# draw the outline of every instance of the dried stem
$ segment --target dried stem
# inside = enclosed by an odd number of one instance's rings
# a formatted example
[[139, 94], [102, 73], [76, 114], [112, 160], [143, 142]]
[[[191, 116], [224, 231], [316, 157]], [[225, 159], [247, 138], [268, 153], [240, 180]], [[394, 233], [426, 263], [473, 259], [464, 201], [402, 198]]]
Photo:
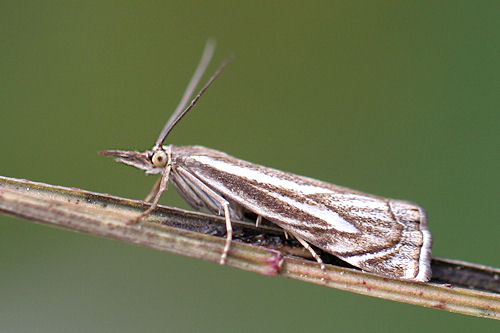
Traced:
[[[266, 275], [278, 275], [357, 293], [464, 314], [500, 320], [500, 269], [445, 259], [433, 258], [432, 265], [433, 275], [430, 283], [419, 283], [390, 279], [363, 272], [353, 268], [339, 266], [344, 264], [327, 254], [322, 254], [328, 264], [324, 273], [319, 267], [296, 242], [286, 239], [280, 229], [266, 224], [257, 227], [247, 222], [234, 222], [234, 240], [227, 261], [227, 265]], [[0, 177], [0, 211], [42, 223], [115, 239], [211, 261], [218, 262], [225, 243], [225, 226], [223, 218], [161, 206], [140, 225], [128, 225], [128, 221], [148, 207], [147, 203], [74, 189], [4, 177]]]

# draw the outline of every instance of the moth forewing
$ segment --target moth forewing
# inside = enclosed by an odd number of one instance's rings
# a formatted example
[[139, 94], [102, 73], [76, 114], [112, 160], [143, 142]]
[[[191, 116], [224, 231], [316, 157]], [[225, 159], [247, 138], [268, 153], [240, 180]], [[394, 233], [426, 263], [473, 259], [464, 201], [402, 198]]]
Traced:
[[[432, 242], [425, 213], [421, 207], [409, 202], [384, 198], [364, 193], [339, 186], [244, 161], [215, 150], [199, 146], [171, 146], [174, 170], [179, 167], [184, 174], [188, 173], [230, 202], [234, 206], [238, 206], [276, 224], [288, 232], [364, 270], [392, 277], [426, 282], [430, 276], [430, 253]], [[214, 211], [214, 207], [210, 203], [210, 196], [202, 193], [195, 194], [180, 193], [190, 201], [203, 202], [205, 208]], [[196, 188], [195, 184], [187, 179], [188, 186]], [[181, 192], [187, 187], [177, 187]]]

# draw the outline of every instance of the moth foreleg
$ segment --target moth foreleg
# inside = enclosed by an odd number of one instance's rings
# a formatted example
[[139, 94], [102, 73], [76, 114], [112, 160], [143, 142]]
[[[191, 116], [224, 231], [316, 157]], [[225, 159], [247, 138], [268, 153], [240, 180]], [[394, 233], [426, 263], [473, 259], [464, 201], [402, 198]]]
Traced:
[[299, 242], [304, 248], [310, 252], [313, 257], [320, 265], [321, 270], [325, 272], [327, 270], [326, 269], [325, 265], [320, 257], [314, 250], [306, 241], [299, 237], [294, 234], [292, 234]]
[[[221, 265], [225, 264], [230, 247], [232, 239], [232, 232], [233, 234], [232, 226], [230, 218], [230, 203], [219, 194], [211, 189], [200, 180], [189, 172], [181, 167], [176, 167], [175, 170], [177, 172], [189, 182], [192, 187], [196, 187], [199, 191], [204, 193], [204, 195], [217, 203], [220, 209], [222, 208], [225, 217], [226, 229], [226, 242], [221, 256], [219, 261]], [[219, 212], [219, 214], [223, 212]]]
[[158, 189], [153, 200], [150, 207], [142, 213], [137, 217], [129, 221], [128, 224], [132, 224], [140, 222], [141, 219], [147, 216], [153, 211], [157, 208], [159, 200], [160, 200], [162, 194], [167, 190], [168, 186], [168, 182], [169, 176], [171, 169], [171, 165], [169, 164], [165, 167], [164, 172], [163, 172], [159, 182]]
[[149, 202], [155, 197], [158, 192], [161, 181], [162, 178], [160, 177], [155, 183], [151, 191], [148, 195], [144, 200], [145, 202]]

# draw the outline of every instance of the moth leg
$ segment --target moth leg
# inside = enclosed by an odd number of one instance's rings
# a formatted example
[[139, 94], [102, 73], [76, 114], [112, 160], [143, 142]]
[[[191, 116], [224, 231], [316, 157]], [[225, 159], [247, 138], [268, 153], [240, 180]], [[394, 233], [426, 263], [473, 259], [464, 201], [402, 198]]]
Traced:
[[262, 216], [260, 215], [258, 215], [256, 221], [255, 225], [257, 226], [255, 227], [259, 227], [260, 223], [261, 225], [262, 220]]
[[163, 173], [160, 179], [158, 190], [155, 195], [153, 202], [152, 201], [151, 206], [137, 217], [127, 222], [127, 224], [134, 224], [140, 222], [141, 219], [147, 216], [153, 211], [157, 208], [159, 200], [160, 200], [162, 194], [167, 190], [168, 186], [168, 182], [169, 176], [171, 169], [171, 164], [168, 164], [165, 168]]
[[151, 191], [148, 195], [144, 200], [145, 202], [149, 202], [155, 197], [158, 192], [161, 181], [162, 178], [160, 177], [155, 183]]
[[306, 241], [299, 237], [294, 234], [292, 234], [306, 250], [308, 250], [316, 261], [320, 264], [320, 267], [323, 272], [326, 272], [326, 268], [325, 265], [320, 257], [314, 250]]
[[232, 228], [232, 224], [230, 220], [229, 208], [229, 204], [230, 203], [226, 202], [223, 207], [224, 207], [224, 212], [226, 224], [226, 234], [227, 232], [226, 242], [220, 260], [220, 264], [223, 265], [225, 264], [230, 247], [230, 246], [232, 239], [232, 232], [233, 232]]
[[230, 218], [229, 202], [216, 192], [211, 189], [200, 180], [189, 172], [181, 167], [176, 167], [175, 171], [176, 171], [188, 180], [195, 186], [199, 189], [206, 194], [206, 196], [215, 201], [219, 205], [219, 209], [222, 208], [224, 212], [226, 227], [226, 242], [219, 263], [223, 266], [226, 262], [232, 239], [233, 230]]

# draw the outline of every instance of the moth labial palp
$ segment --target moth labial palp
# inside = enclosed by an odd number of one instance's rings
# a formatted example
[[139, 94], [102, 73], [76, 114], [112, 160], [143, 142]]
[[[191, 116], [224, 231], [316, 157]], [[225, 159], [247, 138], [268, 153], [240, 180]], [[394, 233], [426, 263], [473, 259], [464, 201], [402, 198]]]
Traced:
[[144, 152], [115, 150], [104, 151], [100, 154], [114, 157], [118, 161], [161, 176], [147, 199], [152, 200], [151, 206], [131, 222], [136, 223], [154, 210], [169, 181], [173, 183], [180, 195], [194, 208], [207, 210], [225, 217], [227, 236], [220, 263], [224, 264], [230, 251], [232, 236], [231, 219], [242, 219], [247, 212], [257, 216], [256, 225], [264, 219], [281, 227], [286, 233], [295, 237], [313, 256], [325, 271], [324, 263], [310, 245], [315, 246], [363, 270], [388, 277], [416, 281], [429, 281], [431, 274], [430, 268], [432, 237], [427, 226], [427, 219], [424, 209], [410, 202], [380, 197], [332, 184], [255, 164], [236, 158], [219, 151], [200, 146], [184, 146], [162, 145], [167, 136], [184, 115], [190, 111], [207, 89], [221, 73], [228, 62], [227, 59], [191, 102], [187, 104], [209, 62], [215, 47], [214, 43], [209, 41], [198, 66], [179, 105], [167, 122], [152, 149]]

